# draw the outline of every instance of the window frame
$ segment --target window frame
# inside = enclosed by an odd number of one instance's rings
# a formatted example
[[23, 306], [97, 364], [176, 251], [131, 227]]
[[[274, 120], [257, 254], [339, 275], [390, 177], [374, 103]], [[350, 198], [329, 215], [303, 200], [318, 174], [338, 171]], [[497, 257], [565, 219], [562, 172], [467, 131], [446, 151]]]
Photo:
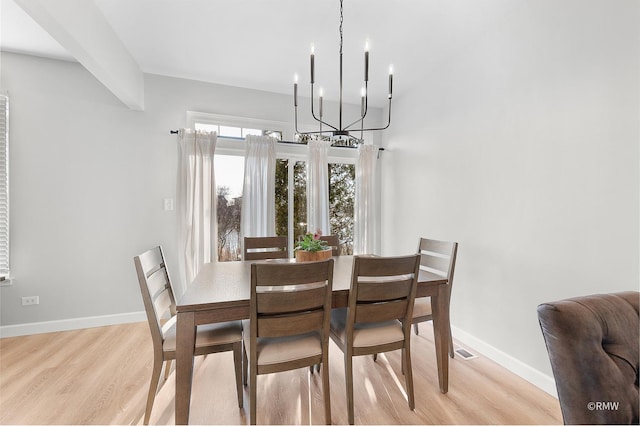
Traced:
[[[207, 124], [231, 126], [246, 128], [275, 130], [281, 131], [284, 143], [276, 143], [276, 159], [288, 160], [290, 166], [296, 161], [308, 161], [308, 152], [306, 144], [285, 143], [294, 140], [295, 131], [290, 122], [283, 122], [268, 120], [191, 111], [187, 111], [187, 127], [195, 130], [196, 124]], [[244, 157], [246, 149], [246, 143], [244, 139], [238, 138], [229, 138], [218, 136], [216, 145], [215, 154], [240, 156]], [[330, 147], [327, 154], [328, 163], [356, 164], [357, 150], [352, 148]], [[288, 190], [288, 235], [290, 255], [293, 254], [294, 240], [293, 230], [294, 210], [293, 190]], [[293, 167], [288, 167], [288, 188], [293, 188], [294, 180]], [[303, 126], [300, 131], [311, 131], [310, 126]]]
[[5, 226], [4, 232], [0, 231], [0, 265], [5, 264], [7, 268], [0, 269], [0, 276], [2, 279], [0, 286], [12, 285], [12, 281], [10, 263], [10, 199], [9, 176], [9, 111], [10, 105], [8, 93], [2, 91], [0, 94], [0, 191], [0, 204], [4, 204], [4, 206], [0, 205], [0, 224]]
[[[298, 160], [307, 158], [306, 144], [287, 143], [287, 141], [293, 141], [295, 132], [290, 123], [286, 122], [216, 114], [191, 111], [187, 111], [187, 128], [195, 128], [196, 123], [211, 124], [249, 128], [269, 129], [282, 132], [284, 143], [276, 144], [276, 154], [277, 158]], [[229, 138], [218, 136], [216, 146], [216, 152], [225, 155], [237, 155], [244, 156], [246, 148], [245, 139], [237, 138]], [[341, 163], [355, 164], [357, 156], [357, 150], [352, 148], [329, 147], [328, 163]], [[304, 131], [312, 130], [307, 127], [300, 130]]]

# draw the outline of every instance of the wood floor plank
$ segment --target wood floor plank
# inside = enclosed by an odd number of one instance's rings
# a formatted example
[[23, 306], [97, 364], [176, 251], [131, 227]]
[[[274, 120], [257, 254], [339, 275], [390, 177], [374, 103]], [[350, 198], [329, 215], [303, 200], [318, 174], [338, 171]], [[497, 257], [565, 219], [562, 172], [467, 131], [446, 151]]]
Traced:
[[[141, 424], [151, 372], [152, 354], [150, 334], [146, 322], [73, 331], [0, 339], [0, 424]], [[400, 372], [400, 352], [381, 353], [375, 363], [371, 357], [354, 358], [354, 384], [355, 420], [357, 424], [562, 424], [558, 400], [484, 357], [467, 360], [451, 359], [449, 393], [440, 394], [431, 326], [423, 325], [419, 336], [412, 336], [412, 349], [416, 410], [409, 410], [406, 397], [404, 376]], [[258, 424], [324, 424], [324, 414], [321, 375], [302, 369], [258, 377]], [[190, 422], [197, 424], [248, 424], [248, 392], [245, 388], [245, 408], [237, 407], [232, 353], [226, 352], [197, 358], [195, 362]], [[333, 424], [347, 423], [343, 353], [331, 343], [329, 365]], [[151, 424], [174, 424], [175, 371], [171, 373], [167, 381], [161, 384], [151, 416]]]

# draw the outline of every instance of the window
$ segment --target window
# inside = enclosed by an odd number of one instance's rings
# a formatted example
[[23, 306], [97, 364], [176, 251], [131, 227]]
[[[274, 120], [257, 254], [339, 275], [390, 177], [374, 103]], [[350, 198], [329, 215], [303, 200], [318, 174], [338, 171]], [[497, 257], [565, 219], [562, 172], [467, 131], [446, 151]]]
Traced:
[[222, 125], [218, 124], [200, 123], [195, 123], [194, 129], [196, 130], [215, 131], [220, 138], [233, 139], [239, 139], [244, 140], [247, 135], [270, 136], [278, 140], [282, 140], [282, 131], [276, 130], [268, 130], [256, 129]]
[[337, 236], [340, 244], [339, 248], [342, 255], [349, 255], [353, 254], [354, 223], [355, 178], [355, 165], [342, 163], [329, 163], [329, 183], [330, 225], [333, 234]]
[[275, 185], [275, 203], [276, 235], [288, 235], [289, 225], [289, 214], [288, 210], [289, 202], [289, 175], [288, 171], [289, 165], [289, 160], [285, 159], [277, 159], [276, 162]]
[[[197, 130], [216, 131], [219, 138], [216, 146], [215, 165], [217, 199], [218, 233], [218, 261], [241, 260], [240, 221], [242, 206], [242, 191], [244, 175], [244, 139], [248, 134], [272, 136], [279, 140], [294, 140], [292, 132], [287, 130], [288, 123], [283, 123], [191, 112], [187, 112], [187, 125]], [[275, 222], [276, 235], [288, 236], [291, 250], [297, 240], [307, 232], [306, 189], [306, 167], [307, 149], [304, 145], [278, 144], [277, 149], [275, 201]], [[339, 238], [341, 254], [353, 254], [353, 222], [355, 191], [355, 150], [335, 148], [329, 152], [329, 183], [330, 221], [332, 233]]]
[[217, 248], [219, 261], [233, 261], [241, 259], [240, 231], [244, 169], [244, 158], [240, 156], [222, 155], [216, 154], [214, 160], [214, 165], [217, 199]]
[[[299, 240], [307, 231], [307, 212], [306, 187], [307, 181], [306, 162], [300, 160], [278, 159], [276, 167], [276, 235], [291, 235], [290, 244]], [[328, 165], [329, 171], [329, 202], [330, 206], [329, 217], [332, 234], [337, 236], [340, 243], [340, 251], [341, 255], [353, 254], [354, 219], [355, 181], [355, 165], [344, 163], [331, 163]], [[290, 172], [288, 164], [294, 164]], [[292, 214], [292, 221], [287, 220]], [[290, 187], [289, 182], [292, 182], [292, 191]], [[291, 172], [292, 177], [288, 177]]]
[[276, 161], [275, 204], [276, 230], [276, 235], [290, 236], [289, 241], [289, 245], [293, 247], [294, 242], [299, 240], [307, 231], [306, 190], [306, 162], [290, 158], [281, 158]]
[[10, 270], [9, 263], [9, 183], [8, 185], [9, 175], [8, 137], [9, 123], [9, 101], [6, 95], [0, 93], [0, 279], [4, 280], [9, 277]]

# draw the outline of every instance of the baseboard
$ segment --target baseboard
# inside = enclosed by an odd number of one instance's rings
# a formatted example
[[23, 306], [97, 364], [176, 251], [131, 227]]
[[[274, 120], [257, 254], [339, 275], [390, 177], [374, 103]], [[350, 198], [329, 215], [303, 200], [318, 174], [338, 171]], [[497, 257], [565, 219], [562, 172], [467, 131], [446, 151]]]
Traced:
[[454, 340], [468, 346], [512, 372], [536, 386], [551, 395], [557, 398], [557, 391], [554, 378], [539, 371], [489, 344], [452, 325], [452, 332]]
[[51, 321], [20, 324], [4, 326], [0, 326], [0, 338], [65, 331], [104, 326], [146, 321], [147, 319], [145, 311], [128, 313], [67, 319]]

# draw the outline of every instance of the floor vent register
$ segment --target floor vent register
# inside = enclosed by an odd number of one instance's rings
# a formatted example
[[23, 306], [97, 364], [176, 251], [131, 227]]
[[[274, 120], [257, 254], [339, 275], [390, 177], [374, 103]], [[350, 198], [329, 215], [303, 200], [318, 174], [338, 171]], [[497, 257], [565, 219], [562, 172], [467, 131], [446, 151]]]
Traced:
[[455, 353], [461, 357], [462, 359], [467, 360], [477, 358], [477, 355], [474, 354], [463, 348], [459, 348], [455, 350]]

